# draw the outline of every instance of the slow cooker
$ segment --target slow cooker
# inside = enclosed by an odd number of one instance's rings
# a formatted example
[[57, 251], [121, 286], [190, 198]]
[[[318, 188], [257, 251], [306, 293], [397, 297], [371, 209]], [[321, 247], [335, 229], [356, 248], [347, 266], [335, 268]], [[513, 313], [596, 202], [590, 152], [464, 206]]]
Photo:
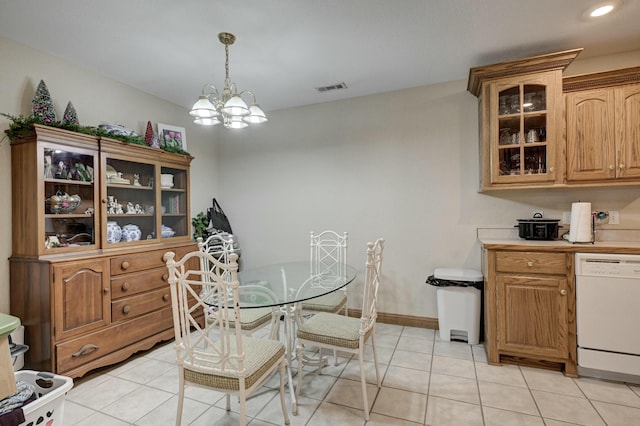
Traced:
[[528, 240], [553, 240], [558, 239], [559, 223], [560, 219], [544, 219], [541, 214], [536, 214], [533, 218], [527, 219], [517, 219], [518, 223], [516, 226], [519, 230], [519, 237]]

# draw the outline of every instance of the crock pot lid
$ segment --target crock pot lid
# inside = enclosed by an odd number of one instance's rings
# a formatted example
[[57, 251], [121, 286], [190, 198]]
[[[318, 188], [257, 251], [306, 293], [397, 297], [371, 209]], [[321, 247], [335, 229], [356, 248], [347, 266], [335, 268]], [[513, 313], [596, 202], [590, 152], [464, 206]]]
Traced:
[[554, 219], [536, 218], [532, 218], [528, 219], [517, 219], [518, 222], [523, 222], [528, 223], [526, 222], [543, 223], [556, 223], [560, 221], [560, 219]]

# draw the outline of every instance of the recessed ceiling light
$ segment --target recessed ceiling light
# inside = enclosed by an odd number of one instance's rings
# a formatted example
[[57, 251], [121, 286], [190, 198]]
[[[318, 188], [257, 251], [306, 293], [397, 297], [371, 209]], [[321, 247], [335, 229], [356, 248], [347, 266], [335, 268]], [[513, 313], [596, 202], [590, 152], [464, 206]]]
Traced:
[[589, 8], [584, 14], [587, 18], [595, 18], [603, 16], [609, 14], [620, 7], [624, 1], [621, 0], [610, 0], [612, 1], [607, 1], [596, 4]]

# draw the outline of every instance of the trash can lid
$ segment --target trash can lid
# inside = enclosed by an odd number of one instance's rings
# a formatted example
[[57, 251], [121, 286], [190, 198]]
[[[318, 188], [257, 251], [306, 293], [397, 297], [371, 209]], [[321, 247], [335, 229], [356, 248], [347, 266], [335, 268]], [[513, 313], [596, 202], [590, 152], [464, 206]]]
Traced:
[[448, 280], [460, 281], [479, 282], [483, 281], [483, 276], [481, 272], [477, 270], [470, 269], [448, 268], [435, 268], [434, 271], [434, 278]]

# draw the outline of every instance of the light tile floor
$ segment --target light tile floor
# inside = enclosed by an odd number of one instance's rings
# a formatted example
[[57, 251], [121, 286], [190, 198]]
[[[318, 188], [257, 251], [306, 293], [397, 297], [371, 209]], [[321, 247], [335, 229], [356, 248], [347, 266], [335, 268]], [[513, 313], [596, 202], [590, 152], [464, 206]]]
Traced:
[[[489, 366], [482, 346], [471, 346], [462, 342], [443, 342], [433, 330], [382, 324], [378, 324], [376, 334], [381, 373], [383, 378], [381, 390], [375, 386], [375, 371], [370, 347], [365, 357], [369, 400], [372, 407], [369, 425], [525, 425], [640, 425], [640, 386], [585, 378], [573, 379], [556, 372], [508, 365]], [[92, 373], [76, 381], [65, 402], [64, 424], [112, 426], [131, 425], [174, 425], [177, 402], [178, 380], [172, 343], [167, 343], [137, 356], [124, 363]], [[305, 376], [297, 417], [290, 414], [291, 425], [364, 425], [358, 360], [341, 358], [338, 366], [325, 367], [323, 374]], [[237, 403], [233, 397], [231, 414], [224, 411], [224, 394], [191, 386], [186, 392], [183, 425], [234, 425], [238, 423]], [[247, 410], [251, 426], [283, 424], [277, 389], [277, 376], [268, 381], [264, 391], [249, 400]]]

